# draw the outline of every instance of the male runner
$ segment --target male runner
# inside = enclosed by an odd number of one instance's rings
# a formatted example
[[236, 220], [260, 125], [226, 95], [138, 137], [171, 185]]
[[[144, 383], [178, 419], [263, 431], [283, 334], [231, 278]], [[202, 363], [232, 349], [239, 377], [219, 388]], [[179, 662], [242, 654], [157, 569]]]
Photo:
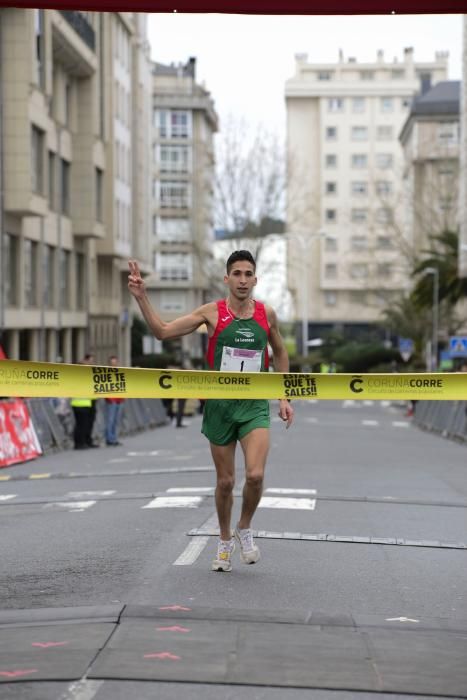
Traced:
[[[190, 334], [203, 324], [207, 325], [209, 341], [207, 359], [210, 369], [226, 371], [268, 371], [268, 342], [272, 349], [274, 369], [280, 372], [289, 372], [288, 354], [280, 334], [276, 314], [272, 308], [252, 299], [252, 291], [257, 282], [255, 260], [249, 251], [241, 250], [231, 254], [227, 261], [224, 282], [228, 290], [227, 298], [205, 304], [187, 315], [168, 322], [162, 321], [149, 302], [137, 263], [129, 260], [129, 290], [135, 298], [148, 325], [157, 339], [164, 340]], [[232, 571], [231, 557], [237, 540], [240, 546], [242, 562], [254, 565], [261, 556], [252, 536], [251, 521], [261, 498], [266, 460], [269, 447], [269, 402], [265, 400], [211, 400], [206, 401], [203, 417], [202, 432], [208, 438], [217, 474], [215, 498], [220, 530], [217, 554], [212, 563], [213, 571]], [[235, 473], [235, 450], [239, 441], [244, 454], [246, 477], [243, 493], [241, 514], [232, 538], [231, 519]], [[279, 415], [289, 428], [293, 419], [293, 408], [287, 400], [279, 400]]]

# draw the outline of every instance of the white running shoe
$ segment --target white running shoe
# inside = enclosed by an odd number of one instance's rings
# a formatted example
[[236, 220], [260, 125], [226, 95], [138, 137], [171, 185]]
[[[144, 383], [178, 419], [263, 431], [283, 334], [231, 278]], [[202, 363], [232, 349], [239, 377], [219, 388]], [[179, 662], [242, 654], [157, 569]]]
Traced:
[[218, 542], [217, 555], [212, 564], [212, 571], [230, 572], [232, 568], [231, 556], [235, 549], [235, 543], [234, 539], [226, 541], [219, 539]]
[[239, 529], [238, 524], [235, 528], [234, 535], [240, 546], [240, 557], [244, 564], [253, 564], [259, 561], [260, 557], [260, 549], [255, 545], [251, 528], [243, 529]]

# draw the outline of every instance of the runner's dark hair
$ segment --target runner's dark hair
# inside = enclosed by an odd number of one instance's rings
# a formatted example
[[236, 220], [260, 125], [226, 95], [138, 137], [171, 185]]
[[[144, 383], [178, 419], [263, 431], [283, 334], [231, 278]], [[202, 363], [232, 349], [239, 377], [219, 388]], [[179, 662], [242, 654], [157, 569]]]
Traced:
[[256, 263], [250, 251], [246, 250], [237, 250], [232, 253], [227, 260], [226, 264], [227, 274], [229, 274], [230, 270], [234, 263], [241, 261], [246, 261], [250, 262], [253, 266], [256, 271]]

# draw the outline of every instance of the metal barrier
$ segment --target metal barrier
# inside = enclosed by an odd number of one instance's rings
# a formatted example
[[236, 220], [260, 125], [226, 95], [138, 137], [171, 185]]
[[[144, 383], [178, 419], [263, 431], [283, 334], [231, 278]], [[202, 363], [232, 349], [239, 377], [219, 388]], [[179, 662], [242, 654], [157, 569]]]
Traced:
[[[45, 453], [56, 450], [64, 450], [73, 448], [74, 417], [72, 410], [67, 400], [43, 399], [25, 399], [42, 448]], [[122, 410], [120, 415], [118, 435], [125, 436], [166, 424], [168, 420], [164, 406], [160, 399], [127, 399], [122, 405]], [[98, 400], [96, 415], [93, 432], [93, 439], [99, 442], [105, 439], [105, 400]]]
[[429, 431], [438, 433], [446, 437], [464, 442], [467, 441], [467, 401], [418, 401], [415, 406], [414, 419], [414, 423], [422, 429]]

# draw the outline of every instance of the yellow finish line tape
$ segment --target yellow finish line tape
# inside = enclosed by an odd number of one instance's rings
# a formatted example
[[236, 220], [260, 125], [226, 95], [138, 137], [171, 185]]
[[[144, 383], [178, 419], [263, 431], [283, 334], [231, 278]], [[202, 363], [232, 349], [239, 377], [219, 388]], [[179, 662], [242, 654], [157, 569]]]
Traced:
[[231, 373], [226, 372], [124, 368], [2, 360], [0, 364], [0, 396], [6, 397], [155, 398], [238, 399], [277, 399], [281, 398], [331, 400], [351, 399], [400, 400], [467, 400], [467, 373], [358, 374], [260, 373]]

